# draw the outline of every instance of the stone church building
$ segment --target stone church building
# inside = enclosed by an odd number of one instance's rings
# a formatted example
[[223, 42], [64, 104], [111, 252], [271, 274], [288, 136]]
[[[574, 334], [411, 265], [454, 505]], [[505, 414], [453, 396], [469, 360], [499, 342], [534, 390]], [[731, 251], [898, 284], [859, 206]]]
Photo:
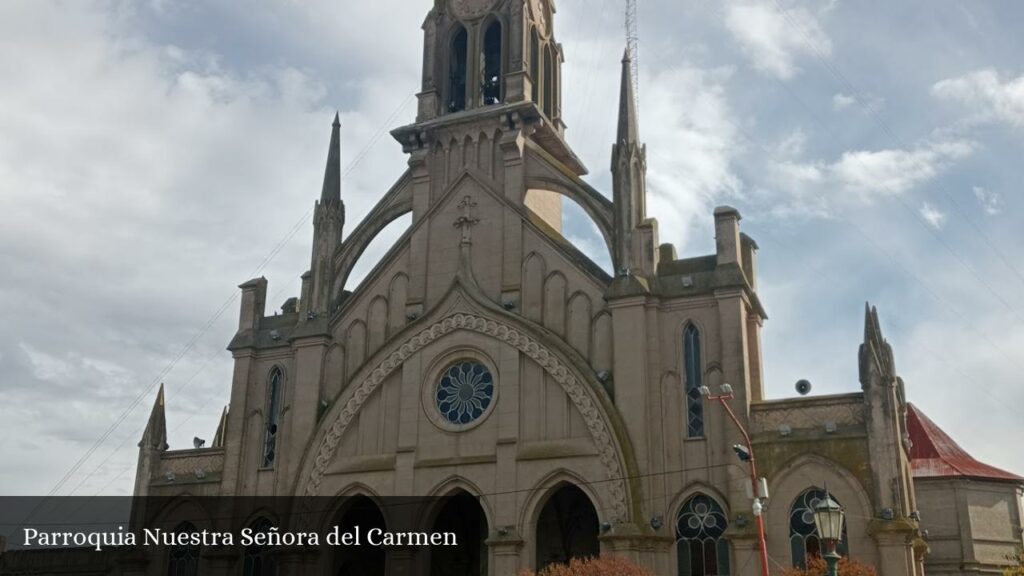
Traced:
[[[168, 450], [161, 392], [141, 443], [135, 494], [164, 496], [271, 495], [339, 497], [335, 519], [388, 523], [388, 509], [377, 504], [388, 496], [453, 496], [428, 521], [458, 531], [464, 544], [457, 549], [389, 549], [356, 557], [340, 551], [295, 559], [257, 551], [196, 551], [181, 562], [182, 574], [262, 574], [253, 566], [276, 562], [280, 574], [442, 574], [510, 576], [574, 557], [606, 553], [625, 556], [663, 576], [757, 575], [760, 567], [748, 468], [733, 451], [744, 440], [718, 404], [702, 397], [701, 388], [733, 387], [731, 406], [749, 431], [759, 470], [769, 488], [763, 509], [772, 574], [802, 563], [820, 549], [809, 511], [827, 489], [846, 511], [847, 534], [839, 549], [888, 576], [995, 573], [1021, 541], [1021, 478], [977, 463], [908, 402], [875, 310], [867, 309], [858, 388], [846, 394], [765, 400], [760, 330], [768, 315], [757, 290], [757, 242], [741, 232], [739, 211], [723, 206], [714, 210], [715, 254], [679, 258], [673, 245], [659, 243], [658, 223], [646, 210], [646, 149], [639, 134], [628, 52], [623, 61], [616, 141], [611, 145], [612, 199], [585, 183], [586, 168], [565, 141], [561, 93], [563, 50], [556, 38], [551, 0], [437, 0], [424, 21], [423, 70], [416, 121], [391, 132], [408, 156], [408, 166], [360, 223], [346, 223], [338, 120], [333, 125], [322, 192], [315, 208], [311, 263], [299, 293], [277, 312], [268, 308], [266, 279], [242, 283], [238, 331], [228, 346], [235, 361], [230, 401], [210, 447]], [[561, 235], [563, 200], [580, 205], [603, 236], [615, 272], [610, 276]], [[382, 228], [409, 213], [411, 226], [353, 290], [344, 289], [354, 264]], [[266, 526], [286, 523], [285, 518], [261, 517], [245, 521]], [[147, 574], [166, 564], [173, 559], [151, 558]]]

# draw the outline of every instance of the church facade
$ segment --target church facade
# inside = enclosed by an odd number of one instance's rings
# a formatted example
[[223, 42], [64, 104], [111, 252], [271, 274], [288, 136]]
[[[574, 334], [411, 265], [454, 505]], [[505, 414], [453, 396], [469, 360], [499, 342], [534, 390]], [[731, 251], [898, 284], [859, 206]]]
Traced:
[[[922, 523], [943, 510], [922, 511], [916, 492], [904, 388], [875, 310], [868, 308], [860, 354], [860, 389], [849, 394], [765, 400], [760, 331], [767, 317], [757, 286], [757, 243], [740, 230], [740, 212], [727, 206], [714, 210], [716, 253], [680, 259], [671, 245], [659, 243], [657, 221], [646, 213], [645, 194], [646, 150], [640, 139], [627, 53], [623, 62], [617, 136], [612, 148], [612, 200], [584, 182], [585, 167], [565, 142], [561, 110], [562, 49], [554, 37], [554, 5], [548, 0], [438, 0], [424, 22], [424, 67], [416, 121], [391, 132], [408, 156], [408, 168], [347, 236], [340, 172], [339, 122], [333, 124], [323, 189], [315, 210], [311, 264], [298, 295], [276, 314], [266, 308], [267, 282], [262, 277], [242, 284], [238, 332], [229, 345], [235, 364], [230, 401], [211, 447], [168, 451], [162, 389], [140, 447], [136, 496], [316, 496], [344, 498], [336, 517], [355, 512], [388, 524], [388, 513], [374, 504], [389, 496], [452, 496], [431, 518], [435, 526], [455, 526], [469, 542], [459, 553], [388, 548], [377, 558], [348, 559], [324, 554], [280, 564], [280, 573], [410, 573], [410, 566], [429, 566], [429, 573], [512, 575], [573, 557], [606, 553], [625, 556], [661, 575], [759, 575], [758, 535], [747, 466], [732, 449], [745, 441], [720, 406], [701, 395], [731, 385], [731, 406], [752, 437], [750, 447], [769, 488], [762, 509], [772, 574], [801, 563], [820, 549], [809, 512], [827, 489], [846, 511], [847, 533], [841, 552], [876, 567], [883, 576], [916, 576], [926, 573], [928, 545]], [[561, 202], [566, 198], [580, 205], [601, 232], [616, 272], [610, 276], [561, 236]], [[411, 226], [354, 289], [344, 289], [352, 267], [377, 233], [406, 213], [412, 216]], [[237, 573], [251, 565], [245, 551], [219, 551], [195, 557], [198, 573]], [[1004, 492], [1017, 497], [999, 553], [1020, 544], [1020, 479], [1003, 479]], [[942, 573], [985, 573], [999, 562], [958, 567]], [[284, 519], [258, 518], [248, 522], [278, 525]]]

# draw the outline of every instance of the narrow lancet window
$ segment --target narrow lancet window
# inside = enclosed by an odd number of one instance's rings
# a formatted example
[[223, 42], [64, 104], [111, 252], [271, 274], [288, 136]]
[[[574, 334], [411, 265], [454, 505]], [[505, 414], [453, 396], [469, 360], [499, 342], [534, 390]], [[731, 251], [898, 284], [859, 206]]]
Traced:
[[545, 114], [550, 118], [553, 116], [553, 92], [554, 88], [553, 75], [553, 58], [551, 50], [549, 46], [544, 52], [543, 90], [543, 103], [542, 107]]
[[467, 75], [467, 61], [468, 35], [466, 29], [460, 26], [458, 30], [454, 35], [452, 40], [449, 65], [450, 69], [450, 75], [448, 101], [448, 111], [452, 113], [466, 109]]
[[265, 437], [262, 467], [267, 468], [273, 467], [276, 455], [276, 448], [280, 415], [280, 408], [283, 383], [283, 374], [279, 368], [273, 368], [268, 384], [268, 393]]
[[502, 32], [500, 23], [496, 21], [488, 25], [484, 37], [482, 57], [482, 84], [481, 88], [484, 105], [498, 104], [501, 100], [502, 86]]
[[700, 333], [696, 326], [690, 324], [684, 332], [684, 358], [686, 379], [685, 384], [687, 415], [687, 435], [692, 438], [704, 436], [704, 426], [703, 399], [701, 394], [702, 378], [702, 365]]
[[530, 75], [532, 82], [532, 101], [539, 105], [540, 103], [540, 87], [541, 83], [540, 58], [540, 48], [539, 37], [536, 28], [531, 28], [530, 49]]

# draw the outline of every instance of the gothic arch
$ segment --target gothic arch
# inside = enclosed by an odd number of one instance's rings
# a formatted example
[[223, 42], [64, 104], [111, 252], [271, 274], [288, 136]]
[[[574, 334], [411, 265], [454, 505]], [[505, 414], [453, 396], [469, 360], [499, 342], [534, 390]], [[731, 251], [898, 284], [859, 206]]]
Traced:
[[328, 511], [322, 516], [321, 534], [333, 528], [333, 522], [347, 511], [351, 504], [350, 500], [357, 497], [365, 497], [375, 504], [383, 517], [386, 526], [390, 526], [387, 508], [383, 505], [380, 495], [364, 483], [358, 482], [353, 482], [341, 490], [337, 495]]
[[572, 294], [566, 307], [566, 341], [585, 357], [590, 359], [590, 351], [592, 308], [592, 300], [583, 290], [578, 290]]
[[[489, 526], [494, 526], [495, 518], [491, 502], [487, 499], [484, 491], [475, 483], [460, 475], [454, 475], [443, 480], [432, 488], [428, 493], [428, 497], [444, 497], [463, 492], [477, 498]], [[426, 510], [426, 515], [418, 525], [431, 525], [439, 507], [435, 505]]]
[[[510, 69], [508, 44], [509, 40], [509, 27], [501, 13], [491, 13], [480, 22], [476, 54], [480, 55], [481, 61], [485, 60], [485, 55], [487, 51], [486, 38], [494, 23], [498, 26], [499, 41], [498, 70], [499, 83], [497, 104], [504, 101], [506, 85], [504, 77]], [[483, 76], [484, 70], [481, 66], [481, 86], [487, 81]], [[482, 103], [485, 107], [488, 103], [481, 93]]]
[[591, 364], [597, 372], [605, 371], [610, 372], [613, 367], [613, 337], [611, 323], [611, 314], [607, 310], [603, 310], [595, 315], [591, 324], [593, 333], [591, 347], [591, 356], [590, 360]]
[[531, 488], [528, 496], [519, 513], [518, 527], [531, 527], [530, 532], [521, 535], [529, 542], [533, 542], [536, 529], [536, 522], [545, 503], [555, 492], [566, 485], [572, 485], [580, 489], [589, 499], [601, 518], [601, 513], [608, 509], [604, 503], [583, 477], [566, 468], [560, 468], [548, 473]]
[[553, 332], [564, 338], [566, 327], [568, 280], [561, 271], [556, 270], [548, 274], [544, 281], [543, 300], [543, 325]]
[[[445, 56], [444, 90], [443, 113], [457, 112], [467, 109], [469, 102], [469, 88], [472, 82], [470, 61], [472, 56], [470, 42], [470, 28], [457, 19], [451, 26], [445, 36], [446, 40], [444, 44]], [[461, 67], [457, 66], [457, 59], [461, 59]], [[462, 91], [461, 96], [457, 92], [460, 87]]]
[[[524, 528], [522, 536], [528, 546], [526, 556], [533, 559], [527, 563], [539, 571], [549, 562], [565, 562], [571, 557], [581, 557], [600, 553], [600, 524], [608, 522], [602, 502], [591, 488], [590, 483], [576, 474], [563, 468], [550, 473], [536, 485], [530, 499], [523, 508], [520, 518], [520, 526]], [[556, 498], [564, 499], [577, 497], [581, 495], [591, 510], [586, 510], [584, 506], [571, 508], [575, 514], [576, 518], [567, 518], [558, 512], [559, 508]], [[592, 512], [594, 524], [587, 528], [579, 522], [588, 518]], [[542, 552], [550, 553], [557, 551], [556, 558], [541, 559]], [[552, 541], [564, 543], [553, 548]], [[568, 541], [572, 541], [575, 545], [564, 545]], [[586, 550], [593, 545], [593, 551]]]
[[523, 260], [520, 304], [521, 312], [526, 318], [539, 324], [543, 322], [544, 300], [544, 280], [547, 274], [547, 266], [543, 255], [537, 252], [532, 252]]
[[372, 362], [366, 363], [322, 421], [320, 430], [310, 445], [300, 472], [299, 490], [301, 495], [312, 496], [318, 495], [325, 472], [334, 457], [343, 434], [371, 394], [408, 358], [439, 338], [459, 330], [465, 330], [495, 338], [517, 349], [537, 363], [561, 386], [583, 418], [598, 451], [599, 460], [607, 475], [611, 514], [617, 521], [627, 521], [630, 513], [631, 486], [626, 483], [628, 461], [610, 414], [604, 410], [599, 397], [599, 385], [578, 374], [561, 353], [552, 350], [522, 330], [503, 321], [470, 313], [455, 313], [422, 328], [403, 341], [393, 343], [375, 356]]
[[611, 205], [605, 198], [595, 191], [581, 187], [574, 182], [568, 184], [562, 175], [554, 176], [535, 174], [528, 174], [524, 195], [520, 202], [525, 202], [525, 193], [531, 190], [538, 190], [556, 193], [570, 200], [579, 206], [595, 225], [604, 240], [610, 256], [612, 248], [612, 226]]
[[408, 170], [380, 201], [371, 209], [369, 213], [352, 231], [346, 238], [334, 256], [335, 272], [331, 294], [332, 302], [337, 302], [344, 289], [352, 269], [370, 243], [390, 224], [400, 217], [412, 212], [411, 176]]
[[360, 319], [356, 319], [349, 325], [345, 331], [345, 346], [347, 358], [346, 374], [350, 375], [354, 375], [362, 364], [363, 364], [368, 356], [367, 345], [367, 331], [365, 322]]
[[732, 517], [728, 500], [725, 494], [709, 484], [699, 481], [688, 483], [685, 487], [678, 491], [669, 504], [668, 508], [664, 517], [667, 525], [669, 520], [674, 521], [678, 516], [689, 499], [698, 494], [703, 494], [716, 501], [723, 509], [726, 513], [728, 517]]
[[795, 501], [806, 489], [827, 487], [843, 505], [846, 511], [850, 555], [853, 557], [873, 564], [877, 558], [877, 547], [868, 535], [869, 521], [874, 515], [874, 510], [867, 492], [851, 471], [833, 460], [813, 454], [804, 454], [789, 460], [770, 481], [771, 498], [765, 511], [769, 538], [769, 554], [792, 561], [789, 543], [789, 513]]

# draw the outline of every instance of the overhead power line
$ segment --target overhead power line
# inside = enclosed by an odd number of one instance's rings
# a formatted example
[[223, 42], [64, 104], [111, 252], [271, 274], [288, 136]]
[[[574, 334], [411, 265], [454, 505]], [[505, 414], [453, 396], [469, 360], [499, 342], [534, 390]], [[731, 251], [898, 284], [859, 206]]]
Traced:
[[[205, 336], [226, 311], [239, 295], [234, 291], [215, 311], [196, 335], [192, 337], [175, 356], [132, 401], [129, 405], [68, 470], [49, 491], [47, 496], [52, 496], [59, 492], [105, 442], [109, 439], [111, 435], [152, 392], [156, 387], [196, 345], [201, 338]], [[391, 124], [408, 105], [413, 97], [408, 95], [399, 105], [382, 123], [376, 132], [360, 151], [342, 174], [343, 180], [365, 158], [369, 151], [381, 138]], [[313, 208], [309, 208], [296, 222], [248, 277], [254, 277], [261, 273], [287, 245], [294, 236], [309, 220], [312, 214]], [[100, 463], [101, 467], [113, 454]], [[90, 476], [97, 470], [93, 470]]]

